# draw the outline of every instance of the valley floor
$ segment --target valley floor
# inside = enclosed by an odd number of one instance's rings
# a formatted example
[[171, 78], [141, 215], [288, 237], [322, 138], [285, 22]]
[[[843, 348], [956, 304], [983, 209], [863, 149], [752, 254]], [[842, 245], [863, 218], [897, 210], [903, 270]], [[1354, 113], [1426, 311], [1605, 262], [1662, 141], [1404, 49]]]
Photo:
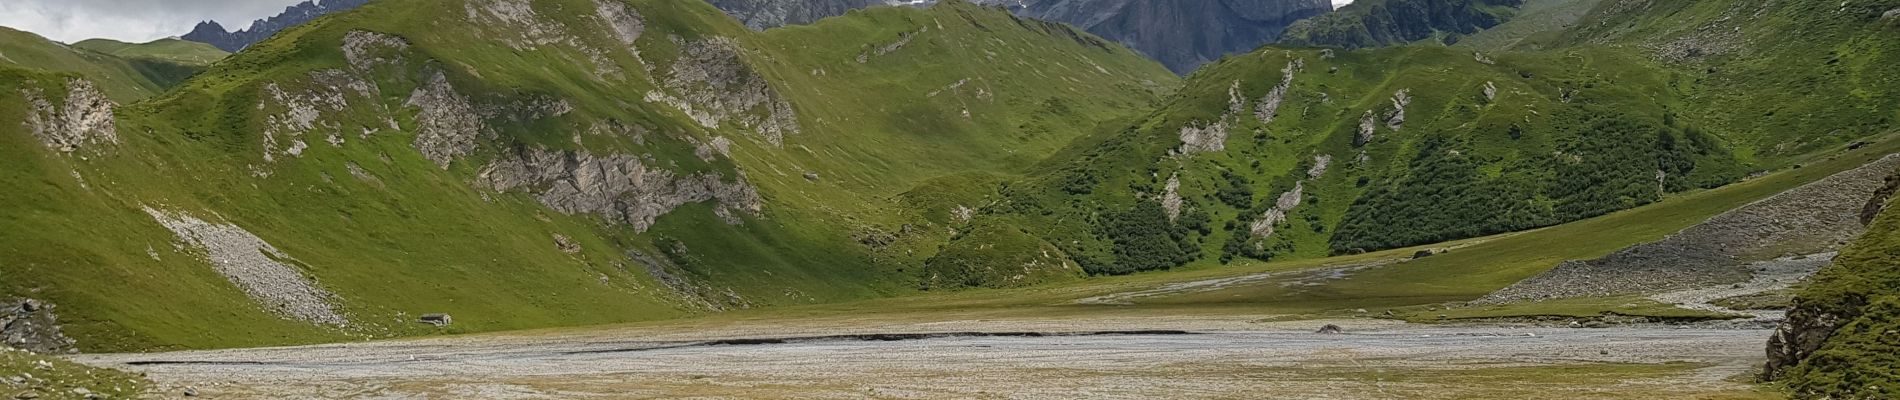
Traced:
[[[1758, 366], [1769, 330], [1632, 325], [1598, 329], [1483, 325], [1423, 325], [1377, 320], [1263, 322], [1271, 315], [1161, 316], [1106, 312], [1098, 315], [1048, 319], [939, 320], [912, 316], [914, 322], [853, 326], [837, 320], [744, 322], [718, 326], [664, 325], [281, 348], [77, 356], [76, 361], [146, 373], [159, 385], [158, 395], [175, 396], [188, 386], [212, 398], [651, 398], [656, 397], [831, 398], [1766, 398], [1743, 378]], [[1345, 327], [1343, 335], [1313, 332], [1327, 322]]]

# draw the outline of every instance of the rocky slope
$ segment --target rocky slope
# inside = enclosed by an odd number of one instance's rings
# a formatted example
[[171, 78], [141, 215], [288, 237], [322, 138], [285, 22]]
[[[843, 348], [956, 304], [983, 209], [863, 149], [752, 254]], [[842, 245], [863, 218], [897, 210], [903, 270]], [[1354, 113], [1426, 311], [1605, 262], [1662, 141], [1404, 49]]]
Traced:
[[[1174, 74], [1137, 53], [1086, 33], [960, 2], [926, 8], [878, 8], [797, 30], [752, 31], [705, 3], [664, 0], [382, 0], [279, 32], [155, 98], [111, 100], [95, 75], [0, 65], [0, 116], [21, 124], [0, 124], [0, 216], [11, 228], [0, 232], [0, 296], [59, 304], [59, 330], [83, 351], [260, 345], [648, 320], [740, 308], [846, 300], [909, 293], [923, 286], [926, 262], [956, 230], [935, 216], [983, 204], [938, 178], [970, 171], [1017, 174], [1101, 122], [1136, 114], [1174, 86]], [[943, 192], [942, 201], [901, 201], [903, 194]], [[453, 315], [446, 327], [418, 322], [431, 313]]]
[[1786, 319], [1766, 346], [1769, 359], [1763, 377], [1787, 384], [1798, 398], [1890, 398], [1900, 393], [1900, 372], [1888, 367], [1900, 363], [1895, 338], [1900, 332], [1900, 272], [1895, 261], [1900, 255], [1895, 229], [1900, 227], [1900, 214], [1893, 205], [1892, 189], [1900, 185], [1900, 172], [1887, 178], [1887, 190], [1867, 201], [1870, 210], [1879, 210], [1864, 221], [1870, 224], [1867, 232], [1841, 252], [1834, 263], [1824, 268], [1799, 293]]
[[1750, 263], [1790, 255], [1807, 255], [1832, 251], [1864, 230], [1867, 223], [1861, 217], [1866, 206], [1887, 183], [1885, 178], [1900, 165], [1900, 156], [1891, 156], [1872, 163], [1725, 213], [1659, 241], [1633, 246], [1596, 260], [1565, 262], [1552, 270], [1489, 295], [1479, 303], [1501, 303], [1581, 297], [1604, 297], [1631, 294], [1651, 294], [1665, 291], [1736, 284], [1748, 281], [1755, 272]]
[[280, 31], [308, 22], [324, 15], [353, 9], [369, 2], [371, 0], [309, 0], [288, 7], [277, 15], [254, 21], [248, 27], [235, 31], [230, 31], [215, 21], [203, 21], [190, 32], [179, 37], [184, 40], [210, 44], [227, 52], [236, 52], [268, 38]]

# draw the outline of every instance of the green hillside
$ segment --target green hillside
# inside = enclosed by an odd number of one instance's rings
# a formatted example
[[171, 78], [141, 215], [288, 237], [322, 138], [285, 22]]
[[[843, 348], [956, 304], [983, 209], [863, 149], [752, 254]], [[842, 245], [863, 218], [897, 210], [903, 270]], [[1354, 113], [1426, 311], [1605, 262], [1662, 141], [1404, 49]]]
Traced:
[[207, 65], [227, 57], [229, 53], [207, 44], [167, 38], [145, 43], [134, 44], [107, 39], [92, 39], [74, 43], [72, 47], [129, 59], [138, 58], [148, 58], [188, 65]]
[[84, 77], [100, 87], [115, 101], [128, 102], [155, 96], [161, 93], [201, 70], [203, 66], [196, 64], [183, 64], [172, 61], [152, 58], [124, 58], [75, 46], [60, 44], [31, 33], [0, 27], [0, 66], [6, 66], [76, 74]]
[[[1058, 247], [1092, 274], [1114, 274], [1247, 259], [1309, 258], [1418, 245], [1564, 223], [1655, 202], [1673, 194], [1736, 182], [1751, 173], [1801, 162], [1801, 156], [1890, 130], [1897, 105], [1890, 103], [1896, 53], [1895, 24], [1878, 16], [1897, 5], [1852, 3], [1849, 7], [1739, 1], [1661, 3], [1602, 2], [1580, 17], [1577, 3], [1536, 2], [1522, 12], [1549, 27], [1516, 26], [1483, 40], [1519, 50], [1495, 52], [1430, 44], [1356, 50], [1268, 47], [1212, 65], [1192, 75], [1177, 96], [1145, 119], [1080, 141], [1044, 166], [1038, 178], [1005, 184], [999, 201], [974, 218], [1008, 221]], [[1728, 42], [1727, 56], [1704, 51], [1686, 59], [1658, 44], [1703, 31], [1683, 28], [1731, 20], [1743, 10], [1768, 23], [1750, 25], [1746, 38]], [[1428, 4], [1365, 2], [1326, 17], [1359, 16]], [[1520, 12], [1487, 2], [1433, 2], [1444, 10]], [[1470, 32], [1422, 28], [1417, 18], [1401, 20], [1416, 32]], [[1815, 39], [1801, 44], [1770, 38], [1796, 35]], [[1394, 42], [1329, 42], [1349, 47]]]
[[[950, 1], [929, 9], [879, 8], [805, 27], [753, 32], [704, 3], [651, 0], [383, 1], [292, 29], [216, 64], [163, 96], [114, 109], [116, 123], [96, 124], [80, 83], [56, 72], [7, 69], [0, 90], [0, 111], [29, 117], [40, 100], [73, 119], [43, 115], [44, 124], [0, 126], [10, 167], [0, 177], [1, 254], [0, 293], [56, 302], [65, 331], [86, 351], [244, 346], [649, 320], [717, 310], [888, 296], [921, 288], [925, 261], [954, 230], [940, 217], [968, 201], [955, 186], [1012, 177], [1103, 121], [1130, 118], [1177, 85], [1167, 69], [1115, 44], [1062, 26], [1019, 19], [1001, 10]], [[423, 313], [450, 313], [455, 325], [441, 329], [414, 322]], [[930, 192], [942, 202], [914, 202], [906, 196]]]

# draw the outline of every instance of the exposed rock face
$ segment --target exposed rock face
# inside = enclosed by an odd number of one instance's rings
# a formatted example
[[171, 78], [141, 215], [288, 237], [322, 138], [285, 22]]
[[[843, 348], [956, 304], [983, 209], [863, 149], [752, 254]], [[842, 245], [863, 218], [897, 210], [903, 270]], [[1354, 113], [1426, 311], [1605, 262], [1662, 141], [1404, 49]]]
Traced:
[[1199, 122], [1185, 126], [1181, 129], [1179, 136], [1183, 143], [1175, 152], [1179, 155], [1188, 156], [1199, 153], [1224, 151], [1229, 129], [1245, 108], [1245, 100], [1241, 94], [1240, 81], [1235, 81], [1229, 88], [1230, 101], [1228, 109], [1217, 122], [1211, 124], [1203, 125]]
[[263, 89], [268, 100], [259, 106], [259, 110], [275, 110], [274, 114], [265, 115], [264, 159], [269, 162], [282, 155], [297, 156], [308, 146], [306, 136], [324, 135], [330, 143], [340, 145], [344, 140], [343, 127], [334, 116], [352, 111], [351, 97], [362, 100], [359, 104], [379, 104], [374, 101], [379, 95], [375, 84], [346, 71], [335, 69], [313, 71], [306, 79], [293, 83], [302, 89], [287, 91], [278, 83], [267, 84]]
[[1276, 200], [1275, 206], [1263, 214], [1261, 218], [1250, 225], [1250, 231], [1256, 238], [1267, 238], [1273, 234], [1277, 225], [1286, 220], [1288, 214], [1302, 203], [1304, 194], [1304, 181], [1295, 184], [1293, 189], [1280, 195]]
[[481, 171], [481, 180], [498, 191], [528, 190], [550, 209], [569, 214], [597, 214], [611, 222], [628, 225], [641, 232], [650, 228], [658, 218], [685, 204], [698, 202], [717, 201], [716, 212], [730, 223], [738, 223], [740, 214], [757, 216], [762, 212], [763, 202], [757, 190], [742, 179], [727, 183], [720, 174], [708, 172], [689, 176], [680, 176], [671, 171], [652, 167], [639, 157], [619, 154], [598, 156], [582, 152], [531, 149], [499, 158]]
[[1486, 101], [1495, 101], [1498, 93], [1498, 89], [1494, 82], [1487, 81], [1483, 87], [1482, 91]]
[[74, 351], [75, 341], [63, 334], [54, 311], [55, 305], [34, 299], [17, 299], [0, 303], [0, 342], [5, 346], [36, 353], [49, 354], [65, 353]]
[[173, 232], [185, 243], [205, 252], [206, 259], [213, 268], [264, 308], [283, 317], [318, 324], [339, 327], [347, 326], [349, 322], [337, 309], [333, 302], [337, 297], [306, 276], [296, 267], [287, 264], [296, 260], [261, 239], [238, 226], [210, 223], [183, 213], [176, 213], [147, 208], [146, 212], [158, 222]]
[[600, 19], [610, 27], [615, 38], [628, 47], [632, 48], [645, 31], [645, 20], [637, 11], [629, 7], [624, 2], [613, 0], [595, 0], [596, 14]]
[[1353, 142], [1354, 147], [1363, 146], [1370, 143], [1376, 136], [1377, 122], [1374, 111], [1368, 110], [1362, 118]]
[[119, 143], [114, 118], [115, 105], [89, 81], [81, 79], [72, 79], [67, 82], [63, 103], [59, 106], [54, 106], [38, 88], [23, 89], [22, 94], [29, 108], [24, 122], [25, 128], [49, 148], [64, 152], [72, 152], [84, 147], [96, 145], [109, 145]]
[[1170, 222], [1177, 221], [1181, 213], [1185, 201], [1179, 193], [1181, 183], [1178, 172], [1169, 178], [1165, 185], [1164, 193], [1161, 195], [1160, 202], [1163, 209], [1166, 213]]
[[732, 124], [751, 131], [770, 144], [780, 145], [786, 135], [797, 134], [801, 129], [794, 108], [772, 88], [769, 81], [755, 72], [741, 57], [739, 45], [729, 38], [687, 39], [672, 37], [673, 41], [681, 48], [681, 55], [659, 79], [662, 89], [647, 93], [646, 100], [671, 106], [678, 109], [706, 128], [718, 129], [722, 124]]
[[368, 3], [371, 0], [323, 0], [319, 2], [307, 1], [288, 7], [278, 15], [254, 21], [249, 28], [233, 32], [226, 31], [224, 27], [213, 21], [202, 22], [191, 32], [180, 37], [180, 39], [210, 44], [228, 52], [237, 52], [251, 45], [268, 38], [281, 30], [296, 26], [328, 14], [356, 8]]
[[1749, 281], [1752, 272], [1745, 261], [1767, 250], [1805, 254], [1823, 252], [1856, 236], [1865, 229], [1860, 217], [1866, 201], [1885, 185], [1883, 178], [1900, 166], [1900, 156], [1889, 156], [1868, 164], [1724, 213], [1658, 241], [1636, 245], [1595, 260], [1565, 262], [1549, 272], [1518, 283], [1480, 299], [1477, 303], [1492, 304], [1518, 301], [1650, 293]]
[[1262, 98], [1255, 111], [1256, 118], [1263, 124], [1269, 124], [1278, 117], [1279, 109], [1285, 100], [1293, 82], [1294, 74], [1300, 71], [1304, 66], [1304, 59], [1294, 59], [1282, 70], [1283, 76], [1282, 81], [1275, 86], [1266, 96]]
[[1402, 89], [1395, 93], [1391, 100], [1392, 104], [1392, 109], [1385, 114], [1385, 123], [1388, 128], [1396, 131], [1402, 129], [1406, 119], [1406, 109], [1409, 105], [1412, 99], [1409, 93], [1409, 89]]
[[446, 169], [455, 158], [473, 153], [478, 144], [477, 139], [490, 137], [494, 135], [483, 122], [475, 107], [449, 83], [445, 75], [438, 72], [430, 76], [425, 84], [414, 91], [406, 102], [407, 106], [421, 109], [416, 118], [420, 126], [413, 145], [426, 157]]
[[1322, 177], [1329, 169], [1333, 159], [1332, 155], [1322, 154], [1314, 157], [1313, 164], [1308, 170], [1307, 173], [1309, 179], [1317, 179]]
[[366, 72], [382, 65], [395, 65], [403, 63], [406, 57], [404, 53], [411, 46], [407, 40], [396, 36], [373, 32], [354, 30], [345, 35], [342, 49], [346, 60], [353, 70], [360, 72]]

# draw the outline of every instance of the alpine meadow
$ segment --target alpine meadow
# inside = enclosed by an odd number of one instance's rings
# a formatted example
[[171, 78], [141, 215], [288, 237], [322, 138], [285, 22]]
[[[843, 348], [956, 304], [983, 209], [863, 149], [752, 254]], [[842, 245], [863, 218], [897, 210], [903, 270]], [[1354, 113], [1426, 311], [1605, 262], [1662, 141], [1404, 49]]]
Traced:
[[[12, 0], [0, 10], [32, 31], [0, 26], [0, 379], [0, 399], [201, 398], [958, 398], [1891, 399], [1900, 393], [1900, 176], [1900, 0], [1357, 0], [1342, 6], [1306, 0], [308, 0], [232, 32], [206, 14], [241, 0]], [[152, 39], [137, 24], [192, 27], [177, 37]], [[74, 32], [123, 32], [77, 41]]]

